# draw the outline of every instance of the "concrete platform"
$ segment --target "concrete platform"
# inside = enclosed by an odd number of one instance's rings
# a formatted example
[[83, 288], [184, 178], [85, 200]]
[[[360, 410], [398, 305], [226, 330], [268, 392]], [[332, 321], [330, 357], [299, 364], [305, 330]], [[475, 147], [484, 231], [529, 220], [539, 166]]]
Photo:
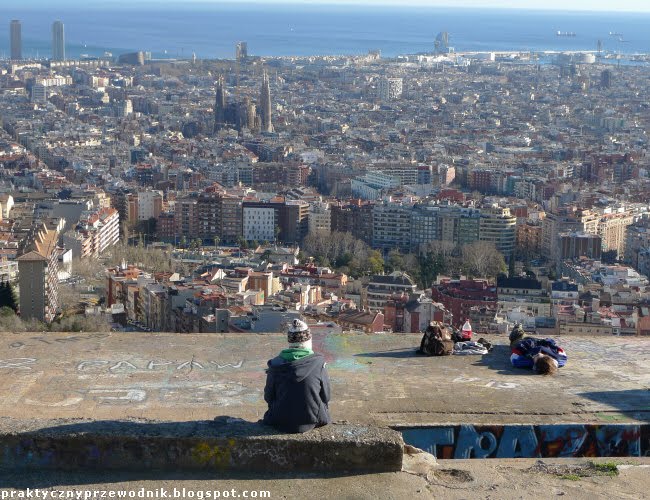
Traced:
[[[497, 347], [486, 356], [421, 357], [414, 354], [420, 335], [320, 335], [314, 337], [314, 348], [326, 356], [332, 381], [331, 412], [334, 420], [383, 426], [417, 426], [473, 424], [584, 424], [647, 423], [650, 419], [650, 340], [639, 338], [599, 337], [593, 338], [572, 337], [560, 339], [570, 359], [557, 377], [543, 377], [510, 366], [506, 337], [488, 337]], [[206, 420], [222, 414], [255, 421], [266, 411], [263, 396], [266, 361], [286, 345], [284, 335], [244, 334], [88, 333], [69, 334], [0, 333], [0, 416], [18, 418], [76, 418], [101, 420], [139, 418], [166, 420]]]

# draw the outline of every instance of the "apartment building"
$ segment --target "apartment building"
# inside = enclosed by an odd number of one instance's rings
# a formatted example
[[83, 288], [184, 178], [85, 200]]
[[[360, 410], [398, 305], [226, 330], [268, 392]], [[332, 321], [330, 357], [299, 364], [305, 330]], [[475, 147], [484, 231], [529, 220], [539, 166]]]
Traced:
[[58, 255], [57, 246], [58, 232], [47, 228], [44, 224], [35, 224], [20, 244], [18, 262], [19, 273], [20, 311], [21, 318], [25, 320], [33, 319], [48, 323], [54, 319], [58, 311]]
[[493, 243], [499, 252], [503, 254], [506, 260], [510, 259], [514, 252], [516, 240], [516, 218], [510, 212], [509, 208], [495, 206], [481, 209], [479, 236], [480, 241]]
[[119, 214], [117, 210], [113, 208], [102, 208], [98, 210], [83, 213], [80, 222], [73, 230], [62, 235], [62, 242], [65, 248], [72, 250], [74, 257], [82, 257], [99, 256], [109, 247], [119, 243]]

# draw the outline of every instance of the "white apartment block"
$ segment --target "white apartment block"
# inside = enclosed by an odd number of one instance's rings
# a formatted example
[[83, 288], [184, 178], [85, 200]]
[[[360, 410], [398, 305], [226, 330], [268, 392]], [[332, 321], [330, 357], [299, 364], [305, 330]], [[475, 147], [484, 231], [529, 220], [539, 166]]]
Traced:
[[401, 98], [403, 90], [403, 78], [382, 78], [379, 82], [378, 93], [380, 99], [385, 101], [390, 100], [395, 100]]
[[277, 224], [276, 209], [272, 207], [243, 207], [243, 238], [248, 241], [255, 240], [259, 242], [266, 241], [275, 241], [275, 228]]
[[162, 212], [163, 202], [163, 195], [162, 191], [154, 190], [148, 190], [133, 194], [129, 194], [127, 199], [128, 203], [128, 220], [133, 223], [140, 221], [145, 221], [152, 218], [156, 218]]

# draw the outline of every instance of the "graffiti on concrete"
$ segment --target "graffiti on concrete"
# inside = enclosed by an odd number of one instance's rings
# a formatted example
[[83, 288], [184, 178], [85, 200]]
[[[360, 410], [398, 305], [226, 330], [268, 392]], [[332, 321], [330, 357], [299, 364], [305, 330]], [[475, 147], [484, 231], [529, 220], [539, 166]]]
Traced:
[[245, 362], [242, 359], [235, 362], [224, 362], [212, 360], [202, 361], [192, 359], [183, 361], [155, 360], [149, 360], [142, 363], [128, 361], [124, 360], [115, 361], [103, 360], [86, 360], [78, 363], [76, 369], [81, 372], [89, 372], [98, 370], [111, 372], [122, 371], [151, 371], [163, 369], [183, 370], [187, 370], [191, 371], [195, 369], [201, 370], [234, 368], [235, 369], [241, 368]]
[[466, 384], [479, 385], [479, 386], [497, 389], [515, 389], [521, 387], [521, 384], [513, 382], [505, 382], [493, 380], [487, 380], [483, 378], [477, 377], [469, 377], [464, 375], [455, 378], [451, 381], [454, 383], [462, 383]]
[[[150, 360], [143, 363], [140, 367], [138, 363], [124, 360], [115, 361], [103, 360], [87, 360], [79, 362], [76, 367], [77, 371], [95, 371], [100, 368], [111, 373], [118, 371], [152, 371], [160, 369], [164, 367], [176, 370], [187, 370], [191, 371], [195, 369], [204, 370], [214, 369], [215, 370], [221, 370], [230, 368], [235, 369], [243, 368], [244, 360], [240, 360], [233, 362], [225, 362], [213, 360], [199, 361], [193, 359], [184, 361]], [[0, 359], [0, 370], [16, 371], [27, 370], [32, 370], [38, 359], [36, 358], [21, 357], [21, 358]]]
[[554, 425], [508, 425], [476, 426], [470, 425], [406, 428], [402, 432], [405, 442], [429, 452], [442, 459], [566, 457], [596, 457], [641, 456], [648, 453], [650, 436], [650, 425], [614, 424], [602, 425], [556, 424]]
[[[264, 372], [261, 363], [227, 357], [214, 359], [196, 359], [192, 356], [175, 360], [127, 358], [105, 359], [94, 359], [70, 362], [76, 376], [54, 376], [55, 383], [44, 383], [40, 379], [51, 364], [47, 360], [34, 357], [19, 357], [0, 359], [0, 374], [12, 374], [10, 387], [0, 390], [0, 404], [7, 405], [19, 403], [30, 407], [53, 408], [72, 408], [84, 406], [118, 406], [142, 409], [153, 407], [221, 407], [256, 404], [262, 401], [261, 393], [263, 386]], [[239, 373], [241, 381], [229, 380], [229, 375]]]
[[39, 345], [38, 342], [51, 345], [57, 343], [61, 344], [66, 343], [74, 343], [85, 340], [100, 339], [108, 337], [109, 333], [91, 333], [93, 334], [59, 337], [44, 336], [30, 337], [26, 342], [20, 341], [16, 341], [9, 344], [9, 347], [14, 348], [29, 347]]
[[234, 439], [228, 439], [225, 445], [202, 443], [197, 444], [191, 451], [194, 460], [201, 465], [207, 465], [219, 468], [226, 468], [231, 462], [232, 451], [236, 443]]
[[143, 387], [139, 386], [123, 388], [116, 387], [84, 388], [56, 391], [49, 390], [30, 395], [23, 400], [24, 405], [56, 408], [77, 406], [87, 401], [98, 405], [148, 407], [150, 402], [164, 406], [200, 406], [221, 407], [244, 404], [259, 401], [261, 389], [257, 388], [249, 388], [239, 383], [217, 382], [197, 386], [183, 385], [170, 385], [155, 387]]
[[32, 370], [32, 365], [38, 360], [35, 358], [12, 358], [8, 359], [0, 360], [0, 370], [18, 371], [27, 370]]

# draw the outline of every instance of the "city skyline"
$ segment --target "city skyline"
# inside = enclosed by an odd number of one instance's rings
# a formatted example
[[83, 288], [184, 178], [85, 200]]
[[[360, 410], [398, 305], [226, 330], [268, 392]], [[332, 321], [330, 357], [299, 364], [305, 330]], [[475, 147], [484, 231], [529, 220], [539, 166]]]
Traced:
[[[82, 54], [100, 56], [107, 52], [117, 54], [139, 50], [151, 52], [155, 58], [188, 57], [195, 53], [199, 59], [232, 57], [236, 41], [247, 40], [251, 53], [260, 56], [358, 54], [377, 49], [387, 56], [430, 51], [437, 32], [449, 32], [452, 47], [458, 52], [490, 50], [499, 51], [595, 51], [599, 40], [602, 51], [631, 54], [645, 53], [650, 45], [645, 14], [620, 13], [616, 14], [542, 11], [452, 8], [426, 11], [415, 8], [378, 7], [371, 9], [350, 6], [328, 7], [312, 4], [294, 8], [289, 4], [277, 7], [270, 4], [222, 4], [218, 7], [204, 3], [188, 3], [181, 16], [171, 3], [160, 4], [146, 31], [139, 30], [136, 18], [127, 13], [150, 9], [150, 4], [134, 2], [131, 7], [105, 8], [100, 17], [64, 4], [55, 9], [21, 10], [9, 13], [12, 19], [20, 19], [22, 24], [22, 53], [27, 58], [50, 57], [52, 44], [52, 22], [58, 19], [65, 23], [66, 58], [77, 58]], [[0, 54], [9, 54], [9, 23], [0, 26]], [[575, 37], [557, 37], [557, 31], [576, 33]]]

